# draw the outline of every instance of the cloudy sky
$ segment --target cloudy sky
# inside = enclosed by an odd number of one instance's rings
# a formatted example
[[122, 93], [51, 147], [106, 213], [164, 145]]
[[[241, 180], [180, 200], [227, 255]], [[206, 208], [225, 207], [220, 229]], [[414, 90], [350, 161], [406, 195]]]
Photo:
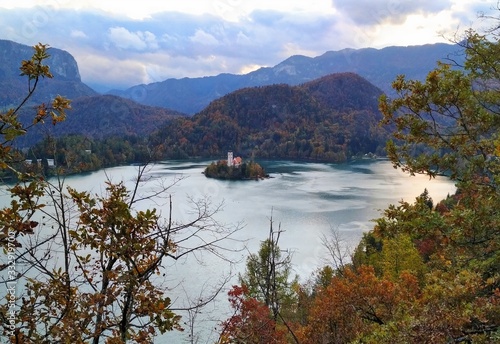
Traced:
[[231, 73], [246, 73], [263, 66], [273, 66], [292, 55], [318, 56], [329, 50], [370, 47], [380, 48], [392, 45], [413, 45], [447, 41], [454, 33], [479, 24], [478, 13], [495, 14], [496, 0], [233, 0], [6, 0], [0, 0], [0, 38], [31, 45], [41, 42], [70, 52], [77, 60], [83, 81], [100, 90], [115, 88], [123, 89], [136, 84], [156, 82], [169, 78], [195, 77]]

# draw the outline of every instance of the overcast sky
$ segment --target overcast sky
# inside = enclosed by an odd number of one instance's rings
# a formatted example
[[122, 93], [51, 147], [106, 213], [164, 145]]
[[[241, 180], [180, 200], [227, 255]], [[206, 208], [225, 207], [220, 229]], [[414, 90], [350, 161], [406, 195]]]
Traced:
[[274, 66], [291, 55], [300, 54], [313, 57], [331, 50], [369, 47], [380, 48], [392, 45], [415, 45], [447, 41], [454, 33], [479, 24], [478, 13], [498, 14], [492, 8], [496, 6], [496, 0], [241, 0], [31, 0], [0, 0], [0, 38], [31, 45], [41, 42], [70, 52], [77, 59], [82, 80], [93, 87], [120, 88], [172, 78], [207, 76], [222, 73], [246, 73], [263, 66]]

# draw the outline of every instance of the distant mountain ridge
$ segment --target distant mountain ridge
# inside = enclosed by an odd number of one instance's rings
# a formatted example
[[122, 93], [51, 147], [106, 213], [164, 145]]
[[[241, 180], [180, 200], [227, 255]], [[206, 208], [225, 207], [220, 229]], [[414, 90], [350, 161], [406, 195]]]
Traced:
[[[178, 148], [178, 153], [169, 152], [170, 156], [186, 154], [190, 156], [216, 154], [230, 146], [237, 147], [239, 143], [225, 140], [237, 134], [240, 141], [254, 146], [240, 147], [247, 152], [258, 151], [290, 157], [323, 159], [333, 161], [341, 160], [353, 152], [374, 151], [380, 146], [381, 132], [372, 125], [379, 116], [377, 107], [379, 95], [387, 90], [397, 74], [403, 74], [412, 79], [423, 79], [439, 60], [452, 56], [460, 62], [459, 45], [436, 44], [422, 46], [351, 50], [329, 52], [317, 57], [293, 56], [271, 68], [263, 68], [245, 75], [222, 74], [214, 77], [173, 79], [148, 85], [135, 86], [122, 94], [133, 99], [128, 100], [115, 95], [99, 95], [81, 81], [76, 61], [69, 53], [52, 47], [48, 63], [55, 78], [42, 80], [33, 99], [33, 103], [48, 102], [58, 93], [73, 100], [73, 110], [69, 111], [67, 121], [49, 130], [50, 125], [45, 125], [38, 134], [28, 135], [20, 146], [29, 146], [48, 133], [56, 136], [72, 133], [86, 135], [91, 138], [101, 138], [112, 135], [145, 135], [183, 113], [164, 108], [185, 109], [184, 113], [199, 112], [202, 116], [194, 122], [178, 121], [167, 130], [178, 130], [179, 141], [170, 133], [165, 139]], [[32, 48], [15, 42], [0, 40], [0, 107], [6, 108], [18, 103], [27, 91], [27, 80], [19, 75], [19, 66], [22, 59], [29, 59], [33, 52]], [[288, 147], [294, 154], [284, 154], [282, 138], [294, 143], [295, 147]], [[233, 118], [229, 110], [250, 116], [240, 123], [241, 118]], [[270, 124], [263, 117], [274, 118], [278, 113], [281, 117]], [[24, 116], [28, 122], [31, 109], [27, 104]], [[261, 125], [268, 138], [255, 131]], [[353, 72], [334, 75], [345, 68]], [[331, 143], [323, 148], [321, 140]], [[191, 147], [181, 147], [187, 141]], [[327, 129], [331, 130], [331, 134], [324, 134]], [[254, 123], [257, 127], [252, 129], [250, 123]], [[212, 132], [217, 125], [219, 132]], [[291, 93], [295, 98], [287, 99]], [[247, 141], [247, 135], [254, 135]], [[362, 121], [367, 121], [364, 128]]]
[[[91, 138], [100, 139], [116, 135], [146, 136], [173, 118], [185, 115], [162, 107], [153, 107], [138, 103], [128, 99], [112, 95], [100, 95], [81, 81], [80, 75], [77, 63], [73, 56], [66, 51], [50, 47], [48, 51], [50, 57], [45, 61], [54, 77], [41, 79], [34, 94], [29, 103], [21, 109], [20, 118], [24, 123], [31, 123], [33, 114], [33, 104], [48, 103], [57, 95], [61, 95], [71, 100], [72, 109], [67, 112], [67, 119], [54, 127], [50, 122], [37, 125], [24, 136], [15, 141], [17, 147], [30, 147], [38, 142], [48, 135], [53, 136], [61, 136], [71, 134], [80, 134]], [[20, 76], [20, 69], [21, 61], [30, 59], [34, 52], [32, 47], [6, 40], [0, 40], [0, 108], [16, 107], [28, 92], [27, 76]]]
[[144, 85], [137, 85], [122, 91], [114, 90], [109, 93], [128, 98], [147, 105], [166, 107], [185, 113], [192, 114], [200, 111], [212, 101], [235, 90], [247, 87], [260, 86], [284, 83], [290, 85], [297, 85], [334, 73], [352, 72], [358, 74], [388, 94], [392, 93], [391, 85], [397, 75], [404, 74], [410, 79], [424, 80], [429, 71], [436, 67], [438, 61], [445, 61], [449, 58], [460, 63], [464, 61], [463, 50], [459, 45], [438, 43], [418, 46], [396, 47], [388, 47], [381, 49], [366, 48], [362, 49], [346, 49], [339, 51], [330, 51], [316, 57], [308, 57], [299, 55], [293, 56], [273, 67], [265, 67], [244, 75], [226, 74], [196, 78], [168, 79], [163, 81]]

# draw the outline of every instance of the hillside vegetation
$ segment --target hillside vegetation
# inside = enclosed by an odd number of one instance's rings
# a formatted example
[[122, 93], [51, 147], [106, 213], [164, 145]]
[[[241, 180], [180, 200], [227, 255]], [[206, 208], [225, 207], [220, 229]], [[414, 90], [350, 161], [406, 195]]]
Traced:
[[[383, 154], [388, 131], [380, 126], [381, 114], [377, 108], [381, 91], [362, 78], [352, 73], [346, 73], [327, 76], [299, 86], [277, 85], [243, 89], [232, 93], [213, 102], [204, 110], [195, 116], [189, 117], [169, 110], [142, 105], [126, 99], [111, 95], [83, 97], [74, 100], [66, 120], [53, 127], [52, 122], [40, 123], [15, 143], [19, 147], [31, 147], [24, 155], [28, 159], [54, 159], [60, 173], [75, 173], [124, 164], [147, 162], [166, 158], [223, 157], [229, 149], [249, 158], [275, 158], [343, 162], [355, 156], [362, 156], [369, 153]], [[47, 168], [46, 163], [42, 169], [49, 175], [57, 171]], [[25, 123], [30, 119], [20, 115]]]
[[[42, 123], [16, 143], [21, 147], [30, 147], [47, 137], [55, 138], [67, 135], [80, 135], [92, 141], [105, 139], [113, 137], [137, 136], [143, 138], [147, 136], [170, 120], [184, 115], [171, 110], [139, 104], [130, 100], [110, 95], [98, 95], [74, 99], [71, 104], [71, 109], [66, 120], [58, 126], [53, 126], [50, 122]], [[24, 122], [29, 122], [29, 111], [24, 111], [19, 118]]]
[[219, 156], [232, 149], [242, 155], [266, 158], [307, 159], [336, 162], [344, 161], [353, 156], [369, 153], [382, 153], [388, 131], [379, 127], [378, 123], [382, 117], [377, 108], [377, 101], [382, 92], [359, 76], [351, 73], [331, 75], [299, 86], [277, 85], [241, 89], [212, 102], [206, 109], [191, 118], [184, 118], [171, 122], [155, 134], [152, 141], [160, 145], [165, 157], [180, 158], [200, 156], [204, 157]]
[[235, 313], [220, 325], [221, 333], [219, 343], [293, 343], [310, 344], [325, 343], [380, 344], [434, 343], [438, 344], [469, 343], [491, 344], [500, 342], [500, 195], [500, 121], [498, 117], [500, 68], [498, 32], [498, 18], [495, 24], [494, 37], [467, 30], [463, 45], [467, 52], [465, 71], [441, 64], [429, 72], [425, 81], [412, 80], [400, 75], [393, 83], [397, 97], [381, 96], [380, 108], [384, 116], [383, 122], [392, 132], [386, 150], [394, 166], [413, 174], [426, 174], [431, 178], [444, 173], [455, 181], [458, 192], [436, 203], [425, 190], [412, 202], [403, 201], [384, 210], [370, 231], [366, 232], [353, 253], [346, 249], [342, 231], [334, 231], [321, 241], [329, 253], [327, 264], [316, 271], [307, 283], [298, 283], [290, 273], [293, 268], [287, 249], [277, 245], [282, 229], [274, 229], [271, 218], [269, 239], [263, 241], [259, 251], [248, 255], [246, 272], [240, 276], [240, 284], [228, 291], [228, 299]]

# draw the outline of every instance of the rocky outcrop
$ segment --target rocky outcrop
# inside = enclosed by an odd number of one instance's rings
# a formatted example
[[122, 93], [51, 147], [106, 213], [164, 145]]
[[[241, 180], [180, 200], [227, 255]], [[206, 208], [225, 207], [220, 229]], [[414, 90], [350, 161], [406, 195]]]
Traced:
[[[87, 96], [96, 95], [97, 93], [81, 81], [77, 63], [73, 56], [66, 51], [50, 47], [49, 52], [50, 56], [46, 62], [55, 78], [41, 80], [37, 91], [31, 101], [37, 103], [44, 102], [48, 102], [56, 95], [61, 95], [71, 99], [75, 99], [82, 96]], [[28, 88], [28, 82], [26, 77], [21, 77], [19, 68], [22, 60], [30, 59], [33, 53], [33, 48], [29, 46], [6, 40], [0, 40], [0, 107], [9, 107], [15, 105], [27, 94]]]

